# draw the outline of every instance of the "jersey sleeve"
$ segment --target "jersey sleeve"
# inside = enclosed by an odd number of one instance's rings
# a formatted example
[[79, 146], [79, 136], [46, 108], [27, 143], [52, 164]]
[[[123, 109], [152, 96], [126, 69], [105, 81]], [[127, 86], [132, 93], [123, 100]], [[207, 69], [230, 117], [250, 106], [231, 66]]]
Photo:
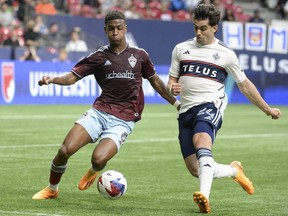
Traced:
[[151, 77], [155, 75], [156, 73], [156, 71], [154, 65], [151, 60], [148, 54], [144, 49], [142, 53], [143, 58], [142, 73], [142, 77], [146, 79]]
[[230, 58], [229, 59], [229, 63], [227, 67], [225, 68], [229, 75], [230, 74], [232, 76], [236, 83], [239, 83], [245, 80], [246, 79], [246, 75], [244, 71], [241, 67], [238, 59], [235, 53], [236, 52], [231, 52]]
[[72, 68], [71, 72], [75, 74], [77, 77], [81, 79], [88, 75], [93, 74], [93, 71], [95, 71], [95, 64], [92, 63], [90, 57], [85, 57], [85, 58], [81, 60]]
[[178, 54], [178, 50], [177, 46], [175, 47], [174, 48], [172, 52], [171, 63], [169, 71], [169, 74], [170, 76], [178, 78], [179, 76], [179, 63]]

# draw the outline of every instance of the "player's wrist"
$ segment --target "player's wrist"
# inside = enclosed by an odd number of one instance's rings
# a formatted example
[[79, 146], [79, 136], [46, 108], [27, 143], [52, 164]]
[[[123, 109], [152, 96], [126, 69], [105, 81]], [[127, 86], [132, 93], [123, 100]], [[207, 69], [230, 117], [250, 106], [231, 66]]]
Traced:
[[176, 100], [173, 105], [174, 107], [178, 108], [181, 104], [182, 103], [178, 100]]

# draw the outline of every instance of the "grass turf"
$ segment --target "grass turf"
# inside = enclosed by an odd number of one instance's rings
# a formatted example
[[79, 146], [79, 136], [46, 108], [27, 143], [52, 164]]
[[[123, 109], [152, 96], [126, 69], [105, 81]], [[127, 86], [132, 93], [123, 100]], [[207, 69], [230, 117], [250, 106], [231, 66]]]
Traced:
[[[193, 192], [198, 190], [198, 180], [189, 175], [182, 158], [177, 140], [177, 125], [175, 109], [168, 105], [146, 105], [142, 120], [136, 124], [135, 129], [117, 155], [111, 160], [103, 171], [113, 169], [120, 171], [125, 175], [128, 182], [128, 188], [125, 196], [118, 200], [105, 200], [98, 192], [94, 184], [88, 191], [79, 191], [77, 187], [78, 181], [90, 166], [90, 158], [94, 145], [90, 144], [83, 148], [70, 158], [67, 171], [63, 176], [60, 186], [59, 198], [55, 199], [37, 201], [30, 199], [33, 195], [48, 184], [49, 177], [50, 163], [68, 131], [76, 119], [90, 106], [1, 106], [0, 111], [0, 168], [1, 178], [0, 215], [21, 215], [62, 216], [67, 215], [78, 216], [99, 215], [104, 216], [129, 215], [134, 216], [198, 215], [198, 209], [192, 199]], [[210, 197], [212, 211], [211, 215], [251, 215], [256, 216], [271, 215], [288, 215], [287, 196], [287, 187], [288, 119], [286, 115], [288, 107], [281, 107], [283, 117], [275, 122], [251, 105], [229, 105], [225, 113], [223, 125], [217, 136], [213, 151], [214, 157], [217, 162], [227, 164], [234, 160], [242, 161], [246, 175], [253, 181], [255, 188], [255, 195], [249, 196], [239, 185], [228, 178], [214, 180]]]

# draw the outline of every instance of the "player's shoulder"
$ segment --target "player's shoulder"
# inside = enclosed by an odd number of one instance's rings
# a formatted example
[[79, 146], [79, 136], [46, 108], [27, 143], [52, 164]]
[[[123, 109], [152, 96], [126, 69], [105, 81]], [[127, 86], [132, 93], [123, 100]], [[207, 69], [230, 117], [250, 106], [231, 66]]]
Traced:
[[184, 41], [177, 44], [176, 45], [175, 47], [180, 48], [188, 46], [194, 46], [195, 44], [195, 40], [196, 42], [195, 38], [191, 38], [189, 39], [188, 39]]
[[147, 54], [147, 51], [143, 48], [131, 45], [128, 45], [128, 49], [135, 52], [146, 52]]
[[131, 45], [128, 45], [128, 49], [127, 50], [132, 53], [137, 53], [143, 55], [149, 56], [148, 52], [143, 48]]
[[98, 55], [104, 53], [107, 49], [108, 51], [108, 45], [103, 45], [105, 46], [102, 46], [98, 48], [94, 51], [89, 54], [88, 57]]
[[221, 49], [229, 53], [235, 53], [233, 49], [229, 48], [224, 42], [218, 39], [217, 38], [217, 42], [216, 45], [218, 49]]

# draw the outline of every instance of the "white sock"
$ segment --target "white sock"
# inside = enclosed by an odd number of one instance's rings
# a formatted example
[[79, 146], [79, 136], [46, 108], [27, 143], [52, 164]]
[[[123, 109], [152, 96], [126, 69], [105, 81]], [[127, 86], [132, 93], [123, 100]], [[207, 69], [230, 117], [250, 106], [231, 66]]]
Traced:
[[49, 184], [48, 186], [51, 190], [56, 191], [58, 190], [58, 185], [60, 184], [56, 184], [52, 185], [54, 184]]
[[231, 166], [232, 165], [227, 165], [219, 164], [215, 162], [214, 167], [214, 178], [218, 178], [229, 177], [234, 176], [232, 177], [236, 176], [236, 169]]
[[204, 156], [199, 159], [199, 168], [198, 172], [200, 184], [200, 192], [204, 194], [207, 199], [209, 200], [209, 198], [211, 187], [213, 182], [214, 170], [214, 165], [215, 163], [213, 157], [208, 156]]

